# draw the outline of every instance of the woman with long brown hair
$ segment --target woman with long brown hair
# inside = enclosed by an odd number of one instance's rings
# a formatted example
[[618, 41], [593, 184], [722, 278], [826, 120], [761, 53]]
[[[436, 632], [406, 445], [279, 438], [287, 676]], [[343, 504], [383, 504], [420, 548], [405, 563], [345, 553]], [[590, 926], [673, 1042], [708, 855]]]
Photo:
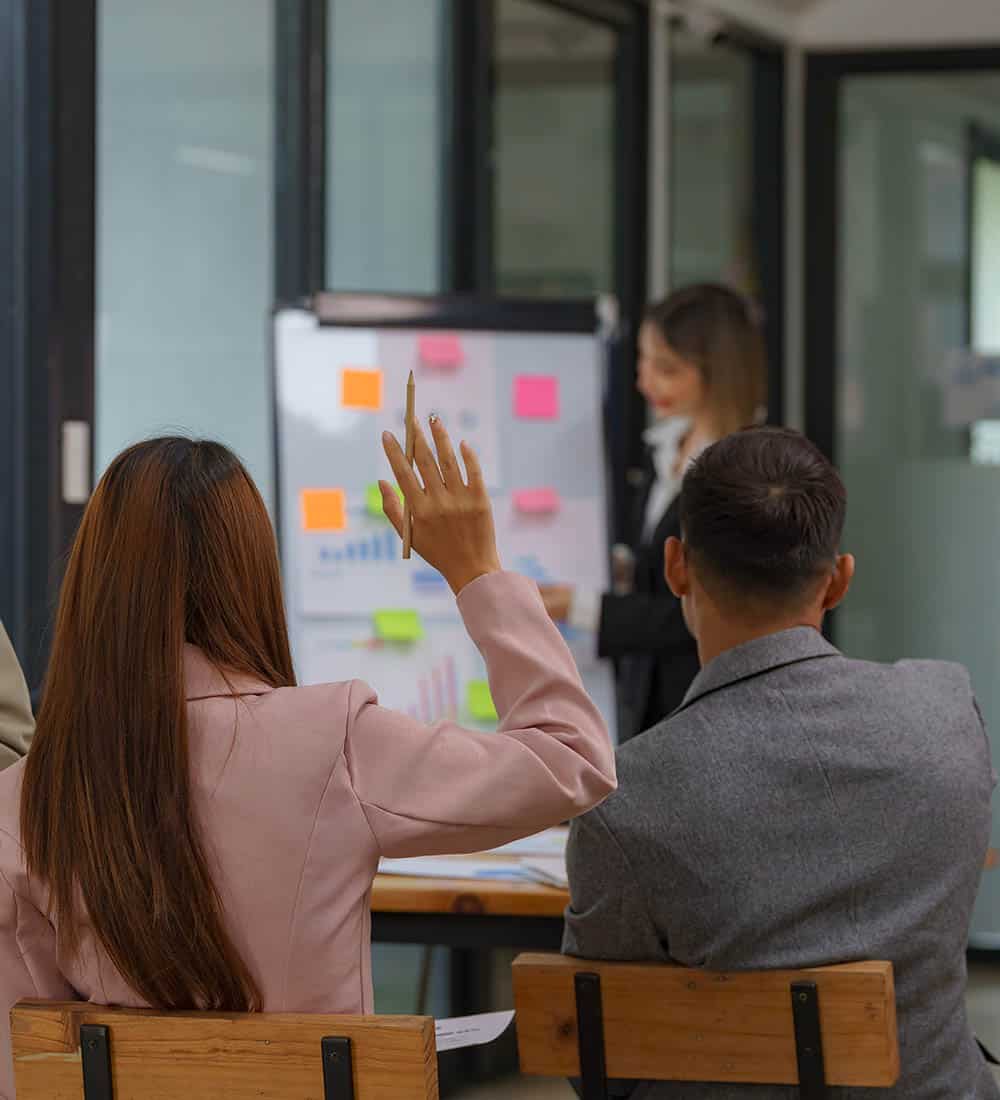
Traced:
[[680, 535], [676, 498], [687, 466], [710, 444], [761, 419], [766, 401], [766, 358], [762, 332], [749, 302], [737, 291], [714, 283], [684, 287], [649, 307], [640, 330], [637, 387], [648, 404], [652, 422], [644, 434], [646, 464], [635, 493], [629, 545], [616, 548], [617, 590], [606, 594], [579, 592], [560, 585], [543, 587], [543, 596], [553, 618], [597, 630], [599, 656], [619, 660], [619, 741], [624, 741], [668, 716], [679, 705], [699, 668], [696, 646], [684, 622], [679, 601], [671, 594], [664, 577], [664, 548], [669, 537]]
[[[371, 1012], [368, 896], [380, 857], [477, 850], [536, 831], [588, 809], [614, 789], [614, 764], [606, 730], [531, 582], [500, 570], [489, 502], [475, 456], [463, 445], [465, 477], [441, 424], [434, 422], [435, 456], [421, 432], [417, 438], [418, 482], [392, 436], [384, 440], [390, 464], [414, 514], [414, 547], [452, 586], [467, 628], [484, 655], [500, 720], [498, 733], [479, 733], [444, 722], [431, 727], [378, 707], [373, 691], [360, 681], [297, 688], [287, 637], [274, 534], [261, 498], [241, 463], [219, 443], [159, 438], [130, 448], [113, 461], [88, 504], [66, 571], [35, 742], [26, 760], [0, 775], [0, 1002], [3, 1044], [0, 1096], [13, 1100], [7, 1013], [21, 997], [64, 998], [165, 1009]], [[383, 482], [384, 510], [399, 532], [403, 517], [395, 490]]]

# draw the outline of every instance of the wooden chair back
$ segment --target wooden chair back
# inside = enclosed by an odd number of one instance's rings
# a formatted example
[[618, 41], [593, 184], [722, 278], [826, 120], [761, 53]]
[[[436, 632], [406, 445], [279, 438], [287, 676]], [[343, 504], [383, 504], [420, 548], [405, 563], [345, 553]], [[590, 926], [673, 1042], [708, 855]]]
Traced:
[[426, 1017], [329, 1016], [286, 1014], [161, 1013], [144, 1010], [107, 1009], [84, 1003], [51, 1003], [24, 1001], [11, 1010], [12, 1044], [17, 1100], [179, 1100], [342, 1100], [438, 1100], [436, 1045], [433, 1021]]
[[668, 965], [592, 962], [559, 955], [526, 954], [514, 961], [513, 980], [521, 1069], [526, 1075], [583, 1077], [585, 1098], [600, 1097], [605, 1077], [712, 1083], [799, 1085], [802, 1097], [823, 1097], [827, 1086], [890, 1087], [899, 1079], [899, 1057], [892, 964], [872, 961], [800, 971], [714, 973]]

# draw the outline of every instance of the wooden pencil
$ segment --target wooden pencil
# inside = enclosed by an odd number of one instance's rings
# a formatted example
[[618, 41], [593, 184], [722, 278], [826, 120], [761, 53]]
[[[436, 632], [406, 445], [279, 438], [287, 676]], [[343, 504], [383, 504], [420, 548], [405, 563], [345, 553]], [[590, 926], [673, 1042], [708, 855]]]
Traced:
[[[405, 457], [412, 469], [414, 461], [415, 441], [415, 383], [412, 369], [409, 374], [406, 391], [405, 440]], [[404, 505], [403, 534], [403, 559], [410, 559], [411, 555], [412, 529], [412, 517], [409, 502], [405, 500]]]

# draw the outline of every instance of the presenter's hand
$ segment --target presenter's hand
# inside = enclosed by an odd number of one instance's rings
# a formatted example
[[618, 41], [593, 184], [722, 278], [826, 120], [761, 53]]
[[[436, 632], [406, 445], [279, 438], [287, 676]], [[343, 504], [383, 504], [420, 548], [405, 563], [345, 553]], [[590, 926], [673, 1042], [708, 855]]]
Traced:
[[572, 606], [573, 594], [573, 588], [565, 585], [549, 584], [543, 584], [539, 587], [546, 610], [551, 618], [557, 622], [564, 622], [568, 620]]
[[[464, 441], [460, 446], [466, 473], [464, 478], [447, 433], [438, 417], [430, 420], [437, 456], [433, 453], [418, 423], [416, 427], [414, 458], [423, 486], [417, 479], [397, 439], [390, 432], [383, 433], [383, 445], [397, 483], [412, 511], [412, 547], [432, 566], [442, 574], [456, 595], [469, 583], [481, 576], [501, 569], [496, 543], [492, 508], [477, 457]], [[402, 537], [404, 507], [389, 482], [380, 481], [384, 513]]]

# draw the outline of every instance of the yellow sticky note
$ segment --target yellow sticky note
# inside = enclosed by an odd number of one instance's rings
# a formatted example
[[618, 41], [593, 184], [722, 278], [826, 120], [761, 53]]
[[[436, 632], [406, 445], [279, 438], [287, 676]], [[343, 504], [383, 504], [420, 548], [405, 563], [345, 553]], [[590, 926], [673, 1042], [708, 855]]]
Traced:
[[304, 489], [301, 493], [301, 505], [302, 525], [305, 531], [327, 532], [342, 531], [347, 528], [346, 505], [346, 497], [344, 489]]
[[[373, 516], [384, 516], [384, 513], [381, 490], [378, 484], [377, 483], [366, 486], [366, 509], [369, 514]], [[403, 494], [398, 486], [394, 486], [395, 490], [401, 501], [403, 500]]]
[[343, 407], [375, 411], [381, 410], [383, 403], [383, 375], [381, 370], [344, 368], [341, 374], [341, 398]]
[[416, 642], [423, 638], [424, 634], [421, 620], [418, 612], [414, 610], [387, 609], [374, 612], [374, 624], [376, 635], [380, 640], [390, 642]]
[[473, 718], [480, 721], [494, 721], [498, 720], [498, 714], [492, 698], [488, 681], [470, 681], [467, 686], [467, 709]]

